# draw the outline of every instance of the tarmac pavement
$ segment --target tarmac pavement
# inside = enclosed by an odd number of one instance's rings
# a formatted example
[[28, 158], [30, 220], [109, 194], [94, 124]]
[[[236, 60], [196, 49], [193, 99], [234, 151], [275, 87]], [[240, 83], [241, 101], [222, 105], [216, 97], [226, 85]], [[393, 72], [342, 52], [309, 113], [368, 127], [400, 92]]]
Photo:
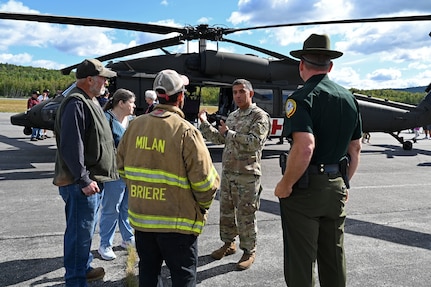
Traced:
[[[345, 229], [345, 241], [347, 265], [348, 286], [431, 287], [431, 275], [429, 265], [431, 261], [431, 232], [430, 219], [431, 193], [429, 180], [431, 172], [431, 140], [419, 139], [411, 151], [404, 151], [399, 143], [390, 136], [382, 133], [372, 133], [370, 144], [364, 144], [359, 169], [351, 184], [350, 197], [347, 207], [348, 216]], [[52, 183], [56, 147], [54, 138], [33, 142], [21, 132], [24, 128], [10, 125], [10, 113], [0, 113], [0, 251], [0, 286], [64, 286], [64, 270], [62, 262], [63, 234], [65, 228], [64, 205], [56, 187]], [[289, 144], [276, 145], [277, 139], [269, 141], [264, 151], [261, 208], [258, 214], [258, 244], [256, 261], [250, 269], [245, 271], [235, 271], [235, 264], [240, 259], [242, 251], [218, 261], [211, 259], [209, 254], [222, 245], [218, 235], [219, 203], [216, 199], [210, 209], [209, 219], [203, 233], [199, 238], [198, 286], [204, 287], [231, 286], [285, 286], [283, 274], [282, 240], [278, 201], [273, 195], [274, 188], [281, 176], [278, 161], [279, 154], [289, 148]], [[106, 272], [104, 280], [90, 284], [90, 286], [124, 286], [127, 251], [114, 247], [118, 259], [111, 261], [104, 261], [96, 254], [100, 239], [97, 231], [93, 241], [92, 251], [95, 255], [93, 266], [103, 266]], [[216, 166], [220, 172], [222, 146], [208, 144]], [[164, 265], [162, 275], [164, 286], [171, 286], [168, 270]], [[122, 239], [117, 231], [114, 243], [118, 246]], [[404, 131], [405, 138], [410, 138], [414, 135]]]

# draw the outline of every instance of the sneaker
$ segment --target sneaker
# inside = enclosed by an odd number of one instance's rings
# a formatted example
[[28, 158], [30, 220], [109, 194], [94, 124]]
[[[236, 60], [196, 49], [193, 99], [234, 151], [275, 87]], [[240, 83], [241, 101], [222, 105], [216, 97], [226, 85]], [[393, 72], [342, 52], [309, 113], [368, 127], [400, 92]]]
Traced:
[[226, 242], [222, 247], [218, 249], [211, 253], [211, 257], [214, 259], [219, 260], [225, 256], [231, 255], [235, 253], [236, 253], [236, 246], [235, 242]]
[[52, 137], [46, 134], [44, 136], [45, 140], [46, 138], [50, 138]]
[[29, 140], [33, 141], [38, 141], [38, 139], [34, 137]]
[[100, 267], [94, 268], [90, 267], [90, 269], [86, 274], [86, 278], [87, 282], [90, 282], [98, 280], [103, 279], [105, 274], [104, 268]]
[[37, 140], [44, 140], [44, 137], [43, 136], [39, 136], [38, 138], [37, 136]]
[[237, 270], [244, 270], [249, 269], [254, 262], [255, 260], [255, 253], [250, 253], [252, 254], [246, 253], [245, 252], [239, 261], [236, 266], [237, 268]]
[[125, 249], [126, 249], [130, 246], [134, 248], [135, 248], [135, 240], [134, 238], [130, 239], [132, 240], [126, 241], [123, 240], [120, 246]]
[[98, 250], [98, 252], [102, 258], [102, 259], [107, 260], [112, 260], [116, 258], [116, 256], [114, 252], [113, 251], [111, 246], [103, 247], [105, 246], [100, 246]]

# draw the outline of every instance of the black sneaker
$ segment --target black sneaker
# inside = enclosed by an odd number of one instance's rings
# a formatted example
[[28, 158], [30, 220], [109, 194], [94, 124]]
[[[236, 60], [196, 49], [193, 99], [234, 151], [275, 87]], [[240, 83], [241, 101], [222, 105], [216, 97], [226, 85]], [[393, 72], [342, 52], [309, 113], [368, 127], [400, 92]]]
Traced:
[[86, 274], [86, 278], [87, 282], [90, 282], [102, 279], [104, 278], [105, 272], [103, 267], [99, 267], [93, 268], [91, 267], [89, 271]]

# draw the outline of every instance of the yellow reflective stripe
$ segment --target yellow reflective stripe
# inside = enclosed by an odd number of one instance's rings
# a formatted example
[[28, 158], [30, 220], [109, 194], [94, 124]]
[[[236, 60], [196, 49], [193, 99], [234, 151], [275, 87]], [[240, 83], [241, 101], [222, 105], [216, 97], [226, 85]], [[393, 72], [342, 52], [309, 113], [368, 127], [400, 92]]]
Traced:
[[218, 175], [216, 170], [213, 165], [211, 169], [211, 170], [207, 177], [202, 181], [194, 183], [192, 181], [191, 185], [193, 189], [194, 190], [202, 192], [205, 192], [209, 190], [213, 187]]
[[137, 227], [149, 229], [160, 229], [179, 230], [188, 231], [196, 233], [201, 233], [204, 225], [203, 221], [196, 221], [185, 218], [179, 218], [163, 216], [143, 215], [135, 213], [129, 210], [129, 220], [131, 224]]
[[124, 177], [125, 175], [125, 174], [124, 170], [117, 170], [120, 176], [120, 177]]
[[163, 184], [165, 184], [173, 186], [177, 186], [184, 189], [190, 189], [190, 183], [186, 177], [181, 177], [172, 173], [167, 172], [162, 170], [158, 170], [130, 167], [128, 166], [124, 168], [125, 173], [124, 177], [131, 180]]
[[204, 202], [199, 202], [199, 205], [204, 207], [205, 208], [209, 208], [213, 200], [211, 199], [210, 201]]

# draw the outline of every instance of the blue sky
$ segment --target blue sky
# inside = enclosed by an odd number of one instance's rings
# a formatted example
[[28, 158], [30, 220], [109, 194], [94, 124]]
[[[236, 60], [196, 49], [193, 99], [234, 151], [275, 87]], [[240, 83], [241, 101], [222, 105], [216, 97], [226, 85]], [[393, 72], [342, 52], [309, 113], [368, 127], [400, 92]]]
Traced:
[[[215, 1], [201, 0], [154, 0], [55, 1], [26, 1], [10, 0], [0, 2], [0, 12], [32, 13], [129, 21], [181, 27], [188, 25], [195, 26], [201, 24], [234, 28], [313, 21], [431, 14], [431, 1], [427, 0], [406, 1], [402, 0], [379, 1], [369, 0], [222, 0]], [[344, 56], [334, 61], [334, 67], [330, 74], [331, 78], [348, 88], [370, 89], [411, 87], [428, 85], [431, 81], [431, 27], [431, 21], [424, 22], [382, 23], [314, 26], [293, 27], [267, 30], [263, 29], [231, 34], [225, 38], [258, 46], [287, 55], [292, 50], [300, 49], [304, 40], [312, 33], [327, 33], [331, 38], [332, 48], [344, 52]], [[140, 44], [175, 36], [174, 34], [160, 35], [104, 28], [72, 26], [30, 22], [0, 20], [0, 62], [21, 65], [57, 69], [78, 63], [84, 58], [95, 57]], [[230, 43], [219, 43], [218, 49], [226, 52], [245, 53], [253, 53], [263, 57], [269, 57]], [[166, 48], [171, 52], [196, 52], [198, 48], [198, 41], [192, 41], [185, 45]], [[156, 50], [143, 53], [138, 56], [148, 56], [162, 53]], [[208, 49], [217, 49], [216, 43], [211, 42]]]

